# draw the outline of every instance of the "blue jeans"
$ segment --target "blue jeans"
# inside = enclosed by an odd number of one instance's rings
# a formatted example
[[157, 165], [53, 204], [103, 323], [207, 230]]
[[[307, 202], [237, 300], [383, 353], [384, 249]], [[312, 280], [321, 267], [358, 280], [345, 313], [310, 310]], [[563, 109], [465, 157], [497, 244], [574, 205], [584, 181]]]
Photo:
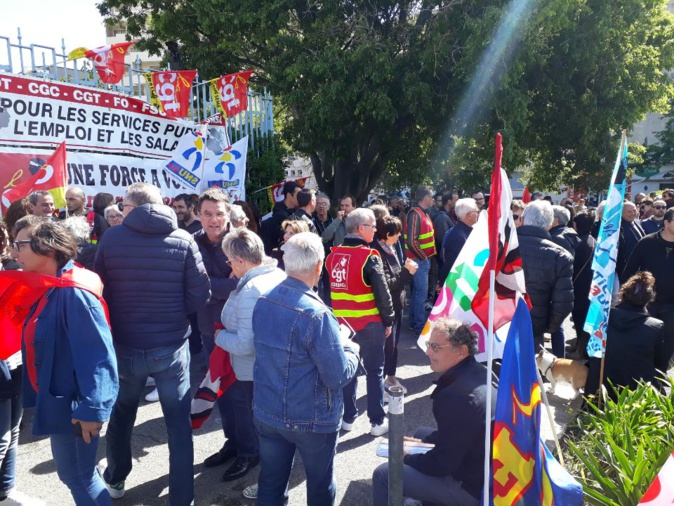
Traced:
[[[222, 426], [226, 441], [225, 446], [230, 446], [237, 447], [236, 438], [236, 431], [233, 423], [227, 423], [227, 420], [234, 420], [235, 414], [232, 405], [226, 401], [224, 394], [216, 400], [216, 405], [220, 415]], [[203, 346], [207, 353], [207, 357], [209, 357], [215, 347], [214, 336], [205, 334], [202, 333], [202, 338]]]
[[190, 358], [188, 341], [185, 340], [178, 344], [145, 350], [115, 344], [117, 358], [120, 388], [118, 397], [113, 409], [106, 438], [106, 455], [109, 463], [104, 478], [108, 483], [115, 484], [124, 481], [132, 470], [131, 436], [137, 413], [138, 407], [148, 376], [154, 377], [168, 433], [169, 461], [169, 502], [171, 506], [184, 506], [194, 504], [193, 444], [190, 414], [191, 403], [189, 366]]
[[334, 504], [335, 494], [335, 485], [333, 475], [333, 464], [337, 443], [338, 432], [321, 433], [279, 430], [256, 419], [254, 423], [259, 437], [260, 445], [261, 469], [258, 481], [258, 489], [257, 506], [282, 506], [285, 500], [284, 495], [288, 482], [295, 453], [298, 450], [303, 462], [307, 480], [307, 506], [330, 506]]
[[424, 260], [415, 260], [418, 264], [418, 269], [413, 277], [412, 294], [412, 298], [410, 306], [409, 319], [410, 324], [416, 333], [421, 333], [427, 320], [425, 305], [428, 295], [429, 274], [431, 263], [430, 259]]
[[71, 434], [51, 434], [50, 439], [53, 456], [59, 478], [69, 489], [77, 506], [108, 506], [112, 504], [110, 496], [102, 480], [95, 469], [99, 436], [92, 437], [89, 444], [85, 443], [82, 438]]
[[[381, 424], [385, 418], [385, 414], [383, 402], [384, 384], [383, 372], [385, 359], [384, 348], [386, 340], [382, 323], [370, 323], [364, 329], [357, 332], [353, 340], [360, 346], [360, 357], [366, 373], [367, 399], [367, 409], [370, 422], [377, 425]], [[358, 414], [356, 403], [357, 373], [350, 382], [343, 387], [344, 411], [343, 419], [348, 423], [352, 423], [357, 418]]]
[[237, 456], [242, 457], [257, 457], [259, 454], [259, 445], [253, 422], [252, 400], [253, 400], [253, 381], [242, 381], [236, 380], [224, 393], [221, 398], [228, 406], [226, 414], [227, 419], [225, 423], [226, 427], [233, 427], [234, 438], [228, 438], [227, 445], [232, 445], [237, 451]]
[[23, 413], [22, 404], [22, 398], [20, 385], [22, 372], [22, 367], [19, 367], [11, 372], [12, 382], [17, 384], [17, 395], [11, 398], [0, 401], [0, 462], [2, 463], [0, 467], [0, 498], [6, 497], [10, 491], [14, 487], [16, 462], [19, 432], [19, 427]]
[[558, 358], [565, 358], [565, 339], [564, 330], [562, 326], [555, 331], [551, 333], [551, 341], [552, 353]]

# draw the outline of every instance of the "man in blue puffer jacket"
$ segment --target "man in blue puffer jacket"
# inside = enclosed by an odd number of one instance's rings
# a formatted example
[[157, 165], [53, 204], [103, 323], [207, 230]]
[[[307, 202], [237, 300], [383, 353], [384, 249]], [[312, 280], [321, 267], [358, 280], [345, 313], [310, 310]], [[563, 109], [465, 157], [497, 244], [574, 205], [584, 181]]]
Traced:
[[107, 432], [107, 467], [103, 478], [113, 499], [124, 495], [124, 481], [132, 469], [131, 436], [140, 398], [148, 376], [155, 380], [168, 432], [170, 504], [184, 506], [194, 503], [193, 446], [190, 418], [191, 399], [189, 370], [190, 356], [187, 335], [189, 331], [188, 314], [199, 310], [210, 298], [210, 283], [198, 248], [190, 233], [179, 229], [175, 212], [164, 204], [158, 188], [146, 183], [135, 183], [128, 187], [123, 200], [124, 221], [121, 226], [111, 228], [99, 242], [94, 268], [104, 283], [104, 297], [109, 307], [113, 337], [118, 363], [120, 387]]

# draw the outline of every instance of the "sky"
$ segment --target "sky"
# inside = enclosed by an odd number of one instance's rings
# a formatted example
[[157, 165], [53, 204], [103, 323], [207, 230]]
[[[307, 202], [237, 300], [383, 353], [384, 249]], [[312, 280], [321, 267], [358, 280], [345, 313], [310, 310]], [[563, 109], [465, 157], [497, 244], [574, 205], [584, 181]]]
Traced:
[[[62, 38], [64, 38], [67, 52], [78, 47], [84, 47], [91, 48], [105, 45], [105, 28], [103, 24], [103, 20], [96, 7], [96, 0], [0, 0], [0, 36], [9, 37], [12, 43], [17, 44], [17, 28], [21, 29], [22, 41], [23, 45], [38, 44], [57, 48], [60, 52]], [[0, 39], [0, 65], [7, 63], [7, 51], [5, 39]]]

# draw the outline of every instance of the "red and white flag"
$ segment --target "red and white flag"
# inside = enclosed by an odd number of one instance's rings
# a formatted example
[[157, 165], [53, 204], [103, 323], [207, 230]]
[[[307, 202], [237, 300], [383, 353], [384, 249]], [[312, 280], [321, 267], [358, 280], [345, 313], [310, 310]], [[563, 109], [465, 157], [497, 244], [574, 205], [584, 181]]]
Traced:
[[247, 102], [248, 82], [254, 71], [246, 71], [220, 77], [210, 81], [211, 91], [211, 98], [217, 110], [221, 112], [227, 117], [231, 117], [244, 111], [247, 110]]
[[637, 506], [670, 506], [674, 504], [674, 452], [672, 452], [662, 468], [640, 502]]
[[147, 73], [143, 75], [147, 82], [150, 89], [150, 102], [169, 117], [174, 118], [183, 118], [187, 116], [189, 112], [192, 85], [197, 71], [195, 70], [187, 70], [185, 71], [167, 71]]
[[[494, 332], [512, 320], [516, 308], [518, 295], [526, 292], [524, 276], [516, 229], [511, 211], [512, 193], [506, 172], [501, 166], [502, 152], [502, 135], [497, 132], [496, 141], [495, 160], [488, 211], [488, 228], [489, 256], [480, 277], [477, 291], [471, 303], [472, 310], [488, 331], [489, 300], [493, 297], [494, 309]], [[495, 270], [495, 294], [490, 294], [490, 270]]]
[[31, 177], [8, 189], [3, 192], [0, 201], [0, 208], [3, 213], [13, 202], [29, 195], [35, 191], [42, 190], [49, 191], [53, 196], [55, 209], [66, 206], [65, 195], [67, 184], [66, 151], [66, 145], [63, 141], [46, 163]]
[[91, 60], [98, 73], [99, 77], [104, 83], [111, 84], [117, 84], [122, 80], [125, 71], [124, 58], [129, 47], [136, 42], [131, 41], [98, 47], [94, 49], [78, 48], [68, 54], [68, 60], [85, 57]]

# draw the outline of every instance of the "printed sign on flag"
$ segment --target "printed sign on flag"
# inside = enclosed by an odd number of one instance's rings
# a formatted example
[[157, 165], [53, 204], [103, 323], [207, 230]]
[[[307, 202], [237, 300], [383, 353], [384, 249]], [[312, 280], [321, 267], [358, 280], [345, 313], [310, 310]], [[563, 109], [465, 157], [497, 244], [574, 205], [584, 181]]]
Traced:
[[181, 138], [175, 150], [173, 151], [171, 160], [165, 165], [164, 169], [169, 176], [187, 188], [196, 192], [202, 179], [203, 168], [202, 163], [204, 158], [205, 138], [208, 134], [208, 128], [204, 127], [198, 131], [190, 131]]
[[230, 202], [237, 200], [245, 200], [245, 185], [246, 167], [248, 144], [248, 138], [247, 136], [220, 152], [213, 157], [206, 160], [204, 164], [202, 191], [214, 187], [221, 188], [227, 192], [230, 198]]
[[254, 71], [246, 71], [220, 77], [210, 82], [211, 90], [211, 98], [217, 110], [222, 112], [227, 117], [231, 117], [244, 111], [247, 110], [247, 100], [248, 82]]
[[175, 118], [183, 118], [187, 116], [189, 112], [192, 84], [197, 71], [195, 70], [189, 70], [185, 71], [168, 71], [148, 73], [142, 74], [147, 82], [150, 89], [150, 103], [165, 113], [168, 117]]
[[[284, 201], [284, 196], [282, 192], [282, 189], [285, 182], [281, 182], [267, 187], [268, 192], [268, 196], [272, 207], [277, 203]], [[303, 178], [295, 179], [294, 182], [302, 188], [304, 188], [309, 178], [308, 176]]]

